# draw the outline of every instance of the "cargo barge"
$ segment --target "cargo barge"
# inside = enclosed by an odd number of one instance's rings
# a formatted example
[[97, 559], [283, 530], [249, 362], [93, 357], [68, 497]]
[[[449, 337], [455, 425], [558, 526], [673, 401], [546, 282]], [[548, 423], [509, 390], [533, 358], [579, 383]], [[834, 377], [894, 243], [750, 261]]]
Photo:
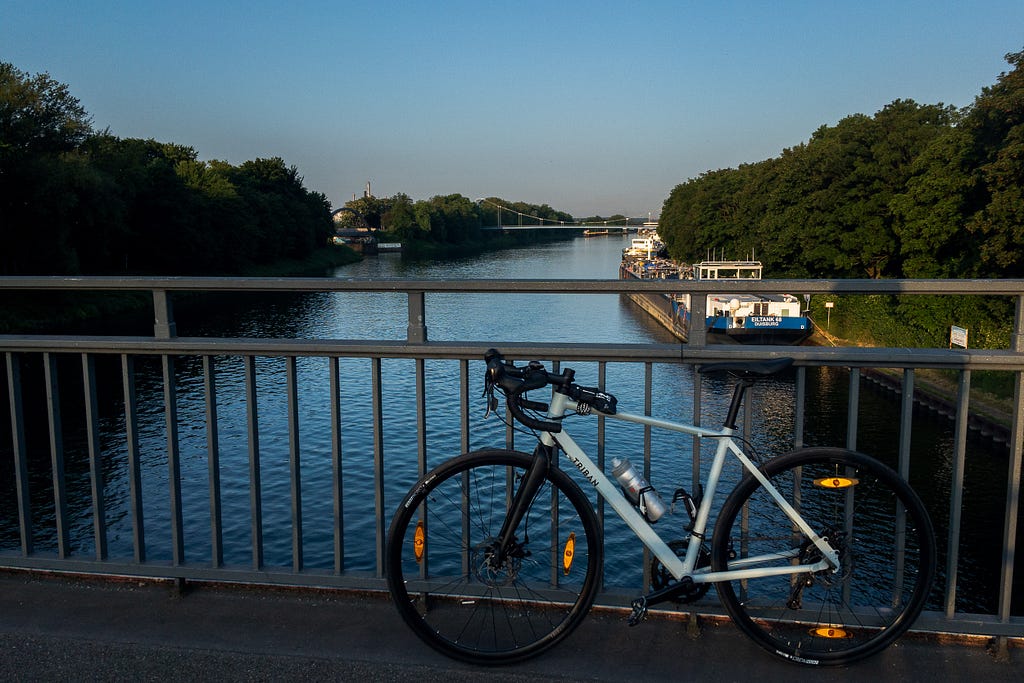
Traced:
[[[785, 345], [799, 344], [810, 336], [814, 326], [795, 295], [787, 294], [742, 294], [714, 293], [707, 295], [705, 326], [708, 343], [731, 343]], [[763, 267], [759, 261], [708, 260], [691, 266], [674, 262], [663, 255], [663, 246], [653, 237], [641, 244], [638, 238], [624, 251], [619, 271], [620, 279], [664, 280], [683, 279], [710, 280], [761, 280]], [[683, 342], [688, 339], [691, 322], [690, 295], [632, 293], [626, 295]]]

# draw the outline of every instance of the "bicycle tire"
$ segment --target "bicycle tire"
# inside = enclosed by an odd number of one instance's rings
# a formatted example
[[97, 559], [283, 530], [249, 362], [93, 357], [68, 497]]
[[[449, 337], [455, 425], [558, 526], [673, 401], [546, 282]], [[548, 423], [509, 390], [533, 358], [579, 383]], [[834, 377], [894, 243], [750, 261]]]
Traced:
[[[450, 657], [476, 664], [506, 664], [539, 654], [568, 636], [590, 609], [600, 582], [603, 548], [599, 523], [592, 505], [577, 484], [558, 468], [549, 468], [541, 488], [516, 531], [517, 547], [501, 567], [491, 567], [488, 550], [503, 523], [512, 488], [535, 459], [530, 455], [505, 449], [468, 453], [448, 461], [424, 476], [411, 490], [396, 513], [389, 531], [386, 553], [386, 574], [393, 599], [404, 621], [429, 645]], [[570, 537], [574, 547], [567, 549]]]
[[[764, 648], [788, 660], [809, 665], [844, 665], [869, 656], [889, 646], [912, 625], [926, 603], [935, 574], [936, 554], [933, 528], [921, 499], [895, 471], [869, 456], [844, 449], [808, 448], [770, 460], [760, 470], [818, 534], [827, 537], [840, 553], [839, 569], [716, 583], [721, 602], [739, 628]], [[759, 554], [802, 548], [801, 557], [784, 563], [814, 563], [821, 555], [787, 518], [762, 485], [752, 475], [746, 475], [725, 501], [712, 538], [712, 568], [722, 572], [733, 562]]]

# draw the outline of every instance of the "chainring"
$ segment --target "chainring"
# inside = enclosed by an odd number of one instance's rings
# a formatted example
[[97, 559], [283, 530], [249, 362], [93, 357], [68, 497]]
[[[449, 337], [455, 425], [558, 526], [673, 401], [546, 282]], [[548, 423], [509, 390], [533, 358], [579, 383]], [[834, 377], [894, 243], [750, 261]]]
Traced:
[[[656, 557], [652, 560], [651, 569], [651, 586], [653, 590], [658, 590], [674, 584], [675, 580], [665, 566]], [[689, 588], [683, 590], [677, 595], [673, 597], [672, 601], [678, 604], [685, 604], [693, 602], [704, 596], [709, 591], [710, 583], [691, 583]], [[688, 539], [679, 539], [668, 543], [669, 548], [680, 558], [685, 557], [688, 546]], [[710, 566], [711, 560], [710, 552], [706, 546], [702, 544], [698, 554], [696, 567], [700, 568]]]

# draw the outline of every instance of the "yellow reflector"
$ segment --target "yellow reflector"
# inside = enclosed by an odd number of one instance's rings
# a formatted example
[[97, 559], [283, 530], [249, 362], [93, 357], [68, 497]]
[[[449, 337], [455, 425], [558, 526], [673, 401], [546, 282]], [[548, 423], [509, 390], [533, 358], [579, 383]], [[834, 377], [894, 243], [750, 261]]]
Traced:
[[855, 478], [837, 477], [827, 477], [814, 480], [814, 485], [825, 488], [838, 489], [847, 488], [858, 484], [859, 480]]
[[414, 535], [414, 552], [417, 563], [421, 562], [425, 551], [425, 532], [422, 520], [418, 520]]
[[820, 626], [810, 630], [811, 635], [823, 638], [832, 639], [840, 639], [852, 637], [851, 633], [840, 627], [836, 626]]
[[563, 554], [563, 575], [569, 575], [574, 556], [575, 546], [575, 533], [571, 532], [566, 542]]

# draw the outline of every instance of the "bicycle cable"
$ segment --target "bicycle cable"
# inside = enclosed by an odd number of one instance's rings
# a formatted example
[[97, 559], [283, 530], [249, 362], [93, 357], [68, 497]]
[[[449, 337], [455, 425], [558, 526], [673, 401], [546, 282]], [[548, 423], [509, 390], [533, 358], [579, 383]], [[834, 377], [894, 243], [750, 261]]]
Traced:
[[757, 449], [753, 443], [744, 437], [734, 434], [730, 435], [720, 434], [707, 435], [701, 438], [716, 439], [730, 438], [744, 447], [743, 453], [747, 456], [761, 468], [772, 458], [763, 456]]

